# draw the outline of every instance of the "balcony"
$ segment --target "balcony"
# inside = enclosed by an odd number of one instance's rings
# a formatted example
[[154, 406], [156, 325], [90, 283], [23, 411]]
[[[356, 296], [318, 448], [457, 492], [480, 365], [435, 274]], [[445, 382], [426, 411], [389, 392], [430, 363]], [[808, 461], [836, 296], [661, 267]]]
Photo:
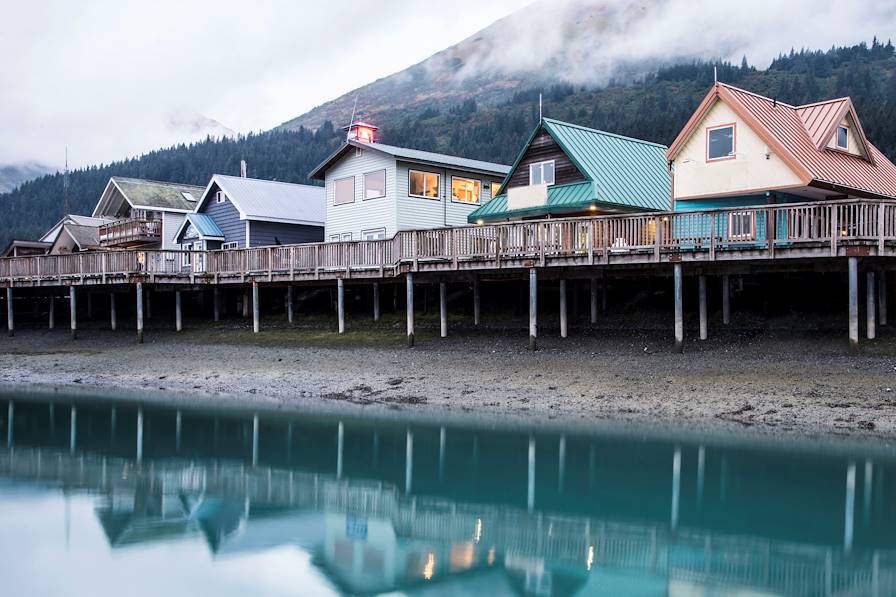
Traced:
[[99, 231], [100, 245], [106, 247], [128, 247], [158, 243], [162, 241], [161, 231], [162, 225], [161, 220], [128, 219], [100, 226]]

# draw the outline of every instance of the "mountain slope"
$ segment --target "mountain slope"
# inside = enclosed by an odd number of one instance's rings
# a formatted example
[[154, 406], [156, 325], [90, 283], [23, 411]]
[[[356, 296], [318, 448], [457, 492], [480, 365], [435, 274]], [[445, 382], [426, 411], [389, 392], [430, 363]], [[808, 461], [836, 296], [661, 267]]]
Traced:
[[36, 162], [25, 162], [16, 164], [0, 165], [0, 193], [5, 193], [11, 191], [22, 183], [46, 174], [53, 172], [55, 169]]

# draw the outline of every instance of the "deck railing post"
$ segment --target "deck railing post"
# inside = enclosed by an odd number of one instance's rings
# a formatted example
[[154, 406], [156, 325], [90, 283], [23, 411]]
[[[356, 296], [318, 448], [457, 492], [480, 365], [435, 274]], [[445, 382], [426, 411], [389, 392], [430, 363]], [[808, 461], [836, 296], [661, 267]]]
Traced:
[[768, 247], [768, 251], [769, 257], [774, 258], [775, 254], [775, 243], [776, 229], [775, 225], [776, 217], [776, 209], [772, 207], [773, 208], [766, 208], [765, 212], [766, 216], [766, 240]]
[[881, 201], [878, 205], [877, 223], [878, 249], [878, 255], [883, 255], [884, 250], [885, 228], [884, 222], [885, 212], [885, 204]]
[[830, 205], [826, 208], [829, 210], [831, 231], [831, 255], [835, 257], [838, 253], [838, 241], [839, 233], [838, 212], [837, 205]]
[[654, 219], [654, 224], [655, 228], [654, 233], [654, 253], [656, 262], [660, 262], [661, 258], [662, 230], [662, 221], [660, 216], [656, 216]]
[[418, 235], [417, 231], [412, 231], [412, 251], [413, 267], [414, 271], [418, 271]]

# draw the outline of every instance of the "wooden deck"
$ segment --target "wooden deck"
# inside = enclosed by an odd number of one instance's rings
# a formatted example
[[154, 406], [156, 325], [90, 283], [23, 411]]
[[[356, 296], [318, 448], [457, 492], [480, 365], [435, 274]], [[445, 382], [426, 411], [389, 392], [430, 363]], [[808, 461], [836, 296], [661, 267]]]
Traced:
[[[829, 258], [852, 256], [896, 257], [896, 203], [872, 200], [852, 200], [622, 216], [544, 220], [399, 232], [392, 240], [317, 243], [202, 252], [129, 250], [0, 259], [0, 286], [56, 286], [133, 283], [139, 281], [175, 284], [205, 284], [314, 281], [353, 278], [381, 279], [395, 277], [407, 272], [495, 271], [504, 269], [566, 267], [606, 267], [678, 263], [708, 263]], [[737, 236], [729, 234], [732, 217], [753, 222], [753, 234]]]
[[148, 244], [161, 242], [162, 220], [142, 220], [128, 219], [106, 224], [99, 227], [99, 236], [101, 245], [105, 247], [123, 247]]

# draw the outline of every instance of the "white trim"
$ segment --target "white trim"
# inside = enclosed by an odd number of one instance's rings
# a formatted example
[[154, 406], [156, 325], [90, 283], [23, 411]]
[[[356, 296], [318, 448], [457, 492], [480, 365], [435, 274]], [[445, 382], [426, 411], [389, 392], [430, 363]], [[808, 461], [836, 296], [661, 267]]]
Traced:
[[[369, 240], [386, 240], [386, 227], [380, 227], [372, 229], [362, 230], [360, 236], [362, 241]], [[381, 235], [374, 238], [365, 238], [365, 235], [373, 233], [379, 235], [381, 232]]]
[[[362, 201], [372, 200], [382, 198], [387, 196], [388, 172], [386, 167], [371, 171], [362, 173]], [[383, 181], [383, 194], [372, 197], [366, 197], [366, 183], [368, 175], [374, 175], [382, 173]]]
[[[334, 199], [333, 206], [335, 207], [353, 204], [357, 201], [357, 185], [356, 176], [355, 174], [333, 179]], [[338, 187], [340, 182], [348, 181], [352, 182], [351, 201], [338, 201]]]
[[227, 242], [222, 242], [221, 250], [226, 250], [239, 249], [239, 243], [236, 241], [229, 241]]
[[[835, 131], [835, 147], [844, 150], [849, 151], [849, 130], [848, 126], [842, 125], [838, 125]], [[841, 129], [845, 131], [845, 145], [840, 145], [839, 140], [839, 133]]]
[[[539, 167], [540, 169], [541, 180], [538, 184], [545, 184], [548, 186], [554, 185], [556, 180], [556, 160], [552, 159], [531, 163], [529, 165], [529, 187], [537, 183], [533, 183], [533, 167]], [[544, 181], [544, 167], [547, 163], [552, 165], [552, 181], [548, 183]]]
[[138, 205], [132, 204], [129, 199], [128, 202], [133, 209], [142, 209], [150, 211], [163, 212], [181, 213], [185, 214], [194, 212], [194, 210], [187, 210], [171, 208], [163, 208], [156, 206], [150, 206]]
[[[705, 128], [706, 142], [706, 161], [711, 162], [730, 159], [736, 156], [736, 123], [728, 123], [714, 126], [708, 126]], [[715, 157], [710, 157], [710, 137], [713, 132], [724, 130], [722, 129], [731, 129], [731, 150], [727, 153], [723, 155]]]

